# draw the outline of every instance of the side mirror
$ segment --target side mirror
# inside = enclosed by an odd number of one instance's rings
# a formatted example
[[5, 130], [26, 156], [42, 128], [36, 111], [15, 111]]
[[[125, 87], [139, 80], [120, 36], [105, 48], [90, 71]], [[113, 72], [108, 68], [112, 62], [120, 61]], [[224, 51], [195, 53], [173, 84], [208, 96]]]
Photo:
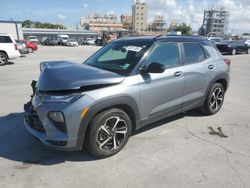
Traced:
[[147, 68], [145, 67], [140, 68], [140, 72], [143, 73], [163, 73], [165, 70], [164, 64], [163, 66], [162, 64], [153, 62], [153, 63], [150, 64]]

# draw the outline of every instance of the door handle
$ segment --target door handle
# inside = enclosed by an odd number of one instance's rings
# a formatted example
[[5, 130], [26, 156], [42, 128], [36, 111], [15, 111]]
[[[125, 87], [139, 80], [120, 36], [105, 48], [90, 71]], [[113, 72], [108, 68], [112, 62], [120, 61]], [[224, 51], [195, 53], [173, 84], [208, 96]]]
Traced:
[[174, 76], [177, 77], [181, 76], [183, 73], [182, 71], [178, 71], [174, 73]]
[[208, 66], [208, 69], [214, 69], [215, 66], [212, 64]]

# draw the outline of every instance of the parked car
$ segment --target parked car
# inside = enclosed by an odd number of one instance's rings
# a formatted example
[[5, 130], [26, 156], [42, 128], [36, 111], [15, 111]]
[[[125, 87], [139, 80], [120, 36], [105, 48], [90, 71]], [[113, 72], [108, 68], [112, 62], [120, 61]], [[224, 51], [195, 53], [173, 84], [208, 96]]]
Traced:
[[250, 46], [249, 46], [242, 41], [241, 40], [239, 41], [227, 41], [216, 43], [216, 45], [219, 50], [222, 54], [228, 54], [235, 55], [239, 53], [245, 53], [250, 54]]
[[19, 51], [22, 55], [24, 54], [28, 54], [29, 52], [28, 48], [26, 48], [26, 45], [23, 41], [19, 40], [14, 41], [16, 42], [17, 46], [17, 47]]
[[91, 38], [87, 38], [89, 39], [86, 39], [86, 45], [95, 45], [95, 39]]
[[42, 40], [42, 45], [50, 46], [54, 46], [58, 45], [58, 40], [56, 39], [51, 38], [47, 37]]
[[196, 108], [201, 108], [206, 115], [216, 114], [222, 107], [226, 91], [229, 84], [230, 60], [225, 60], [212, 43], [199, 37], [174, 36], [150, 37], [144, 36], [119, 39], [105, 46], [89, 58], [82, 64], [65, 61], [45, 62], [40, 63], [41, 74], [38, 81], [32, 83], [34, 93], [30, 102], [24, 105], [25, 113], [25, 126], [28, 131], [46, 145], [56, 149], [65, 150], [78, 150], [85, 147], [94, 155], [100, 157], [107, 157], [118, 153], [126, 144], [132, 132], [151, 123], [170, 116]]
[[58, 44], [59, 45], [65, 46], [67, 41], [70, 39], [68, 35], [59, 35], [57, 36]]
[[209, 37], [208, 40], [216, 43], [223, 41], [223, 39], [219, 37]]
[[27, 41], [26, 40], [22, 40], [23, 43], [25, 43], [26, 47], [29, 51], [29, 53], [33, 53], [31, 52], [36, 51], [38, 50], [38, 47], [36, 43]]
[[66, 43], [67, 46], [78, 47], [78, 42], [77, 41], [73, 39], [69, 39]]
[[87, 43], [86, 38], [82, 39], [82, 38], [77, 41], [78, 43], [78, 45], [87, 45]]
[[39, 41], [37, 37], [35, 36], [28, 36], [27, 39], [27, 41], [32, 42], [38, 44], [39, 44]]
[[250, 40], [246, 40], [244, 43], [248, 46], [250, 46]]
[[20, 56], [21, 55], [18, 49], [17, 45], [15, 41], [12, 37], [12, 36], [8, 34], [0, 33], [0, 65], [3, 65], [7, 63], [8, 61], [8, 60], [16, 58]]

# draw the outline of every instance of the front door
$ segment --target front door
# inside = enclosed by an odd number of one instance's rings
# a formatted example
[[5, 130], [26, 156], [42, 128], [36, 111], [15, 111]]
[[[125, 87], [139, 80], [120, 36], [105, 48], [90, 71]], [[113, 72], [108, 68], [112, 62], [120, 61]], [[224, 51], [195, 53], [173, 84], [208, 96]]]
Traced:
[[181, 64], [179, 53], [179, 47], [178, 43], [158, 43], [153, 49], [146, 60], [145, 65], [147, 66], [151, 63], [159, 63], [165, 66], [165, 71], [162, 73], [149, 73], [139, 74], [139, 86], [141, 98], [140, 105], [141, 110], [142, 124], [146, 124], [163, 118], [169, 115], [180, 111], [182, 104], [182, 99], [184, 87], [183, 68]]

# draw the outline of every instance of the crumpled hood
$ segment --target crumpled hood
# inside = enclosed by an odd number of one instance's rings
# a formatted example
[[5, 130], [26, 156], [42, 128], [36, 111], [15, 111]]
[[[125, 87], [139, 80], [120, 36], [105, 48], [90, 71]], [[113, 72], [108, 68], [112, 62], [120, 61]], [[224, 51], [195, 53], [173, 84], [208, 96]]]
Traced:
[[43, 62], [43, 70], [40, 75], [39, 79], [37, 83], [36, 88], [41, 91], [52, 91], [69, 90], [73, 90], [80, 89], [85, 86], [96, 86], [116, 84], [121, 83], [124, 79], [124, 77], [115, 73], [100, 69], [83, 64], [75, 63], [67, 61], [50, 61], [48, 62]]

